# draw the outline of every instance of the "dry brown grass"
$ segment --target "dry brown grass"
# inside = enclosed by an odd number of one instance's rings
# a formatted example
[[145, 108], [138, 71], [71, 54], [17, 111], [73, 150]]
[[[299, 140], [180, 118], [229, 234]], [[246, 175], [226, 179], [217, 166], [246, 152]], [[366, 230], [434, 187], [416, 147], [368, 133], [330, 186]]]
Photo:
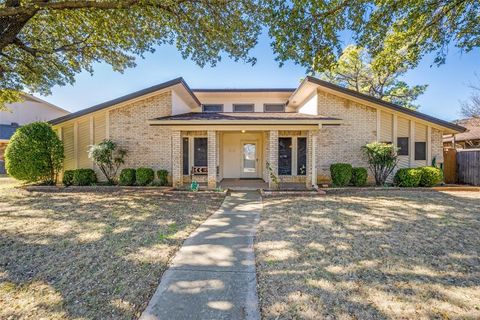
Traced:
[[288, 199], [267, 199], [255, 244], [261, 309], [264, 319], [480, 319], [480, 193], [456, 193], [397, 191], [373, 191], [346, 195], [331, 195], [320, 198]]
[[163, 194], [155, 190], [111, 193], [31, 193], [11, 188], [15, 181], [0, 180], [0, 319], [135, 319], [145, 307], [170, 259], [186, 237], [220, 205], [224, 196], [213, 194]]

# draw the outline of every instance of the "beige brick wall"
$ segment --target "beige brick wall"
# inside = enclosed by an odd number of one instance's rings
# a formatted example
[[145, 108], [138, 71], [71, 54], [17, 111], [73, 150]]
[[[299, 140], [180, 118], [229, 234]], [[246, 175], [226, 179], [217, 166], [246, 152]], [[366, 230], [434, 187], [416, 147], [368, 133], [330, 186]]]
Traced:
[[431, 131], [431, 135], [432, 153], [431, 151], [432, 159], [436, 157], [436, 162], [437, 166], [441, 163], [443, 163], [443, 133], [439, 130], [432, 128]]
[[148, 126], [147, 120], [158, 117], [170, 115], [172, 108], [171, 92], [167, 92], [161, 94], [114, 109], [109, 112], [109, 133], [110, 139], [114, 140], [122, 147], [127, 149], [128, 153], [124, 167], [149, 167], [155, 170], [162, 169], [166, 169], [172, 175], [172, 153], [171, 130], [160, 126]]
[[330, 180], [330, 175], [329, 168], [331, 164], [340, 162], [347, 163], [360, 167], [368, 167], [362, 153], [361, 147], [376, 140], [376, 109], [355, 103], [323, 92], [319, 92], [318, 101], [318, 111], [320, 115], [326, 115], [341, 118], [345, 124], [338, 126], [325, 126], [319, 130], [317, 141], [317, 174], [319, 183]]

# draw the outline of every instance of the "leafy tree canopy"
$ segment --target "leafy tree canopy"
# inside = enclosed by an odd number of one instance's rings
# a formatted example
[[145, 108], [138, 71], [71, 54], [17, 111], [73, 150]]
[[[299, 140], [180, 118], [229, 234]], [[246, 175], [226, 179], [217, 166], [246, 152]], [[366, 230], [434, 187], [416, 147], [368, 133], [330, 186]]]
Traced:
[[280, 62], [291, 59], [315, 72], [328, 70], [336, 61], [342, 50], [341, 35], [347, 35], [351, 33], [356, 44], [367, 49], [370, 54], [390, 57], [398, 55], [405, 56], [414, 66], [427, 53], [436, 52], [434, 63], [439, 64], [444, 63], [448, 47], [454, 45], [463, 51], [467, 52], [480, 45], [480, 29], [478, 25], [480, 18], [480, 1], [476, 0], [348, 0], [261, 0], [265, 16], [265, 22], [269, 28], [269, 33], [273, 40], [272, 46]]
[[395, 63], [384, 63], [389, 59], [384, 59], [380, 56], [372, 58], [365, 49], [351, 45], [345, 48], [345, 49], [335, 65], [329, 70], [319, 74], [320, 78], [356, 91], [366, 94], [412, 109], [416, 109], [419, 107], [413, 103], [426, 89], [427, 85], [418, 85], [410, 87], [404, 81], [398, 80], [408, 69], [409, 62], [404, 59], [400, 60], [398, 56]]
[[185, 58], [190, 58], [201, 66], [208, 64], [215, 65], [223, 54], [252, 63], [256, 60], [249, 55], [249, 51], [256, 43], [260, 28], [253, 1], [245, 0], [226, 1], [220, 0], [80, 0], [73, 1], [62, 0], [0, 0], [0, 102], [11, 102], [19, 99], [14, 93], [25, 89], [47, 95], [54, 85], [72, 84], [76, 73], [84, 70], [93, 73], [93, 62], [107, 62], [116, 72], [135, 65], [134, 56], [154, 51], [154, 45], [174, 44]]

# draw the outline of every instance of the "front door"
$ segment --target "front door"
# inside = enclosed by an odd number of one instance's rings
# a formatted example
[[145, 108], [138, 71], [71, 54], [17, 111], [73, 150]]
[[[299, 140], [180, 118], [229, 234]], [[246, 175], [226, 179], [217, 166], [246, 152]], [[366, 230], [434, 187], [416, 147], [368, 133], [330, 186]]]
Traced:
[[257, 142], [242, 142], [242, 155], [241, 178], [258, 178], [258, 167], [257, 146]]

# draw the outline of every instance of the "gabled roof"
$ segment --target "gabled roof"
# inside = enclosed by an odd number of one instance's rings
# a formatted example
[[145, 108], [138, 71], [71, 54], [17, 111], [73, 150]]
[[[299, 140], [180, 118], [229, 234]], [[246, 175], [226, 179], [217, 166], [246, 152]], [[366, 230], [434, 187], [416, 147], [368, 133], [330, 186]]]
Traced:
[[470, 118], [468, 119], [463, 119], [455, 121], [455, 123], [462, 126], [466, 128], [467, 130], [466, 132], [460, 133], [455, 135], [455, 140], [458, 141], [479, 140], [480, 140], [480, 118]]
[[458, 132], [463, 132], [467, 129], [459, 125], [430, 116], [426, 114], [403, 107], [362, 93], [349, 89], [343, 87], [311, 76], [307, 76], [291, 96], [287, 104], [291, 103], [292, 99], [305, 87], [309, 84], [313, 84], [341, 93], [345, 94], [351, 97], [359, 99], [405, 114], [418, 118]]
[[156, 118], [151, 120], [169, 121], [174, 120], [208, 120], [339, 120], [341, 119], [324, 116], [285, 112], [274, 113], [252, 112], [223, 112], [219, 113], [211, 112], [192, 112], [188, 113], [180, 114]]
[[57, 118], [50, 121], [52, 125], [58, 124], [81, 116], [104, 109], [108, 108], [121, 103], [158, 91], [171, 87], [175, 85], [182, 85], [188, 93], [198, 106], [200, 106], [200, 102], [186, 83], [182, 77], [174, 79], [145, 89], [140, 90], [106, 102], [72, 113], [68, 115]]

